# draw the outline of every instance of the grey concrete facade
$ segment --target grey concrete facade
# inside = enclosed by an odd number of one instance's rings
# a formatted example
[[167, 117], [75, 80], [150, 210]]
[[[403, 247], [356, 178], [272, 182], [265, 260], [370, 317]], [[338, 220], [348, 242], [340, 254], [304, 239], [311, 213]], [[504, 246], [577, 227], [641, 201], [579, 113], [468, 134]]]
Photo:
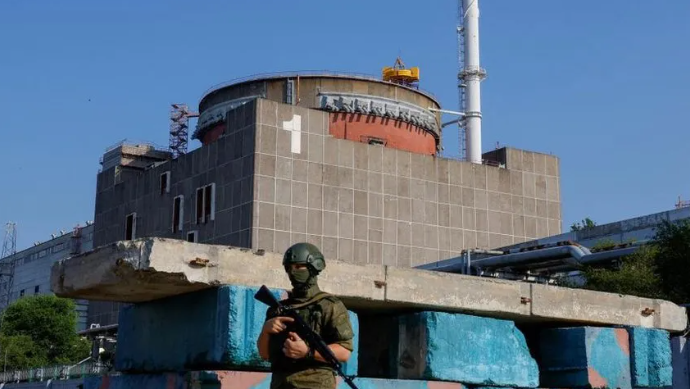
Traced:
[[[561, 232], [561, 220], [558, 159], [552, 156], [514, 149], [501, 149], [487, 154], [498, 166], [478, 165], [456, 160], [412, 153], [382, 146], [337, 139], [329, 135], [329, 114], [323, 111], [256, 98], [228, 112], [223, 135], [216, 141], [173, 160], [155, 164], [145, 170], [131, 170], [126, 167], [105, 168], [98, 176], [94, 243], [98, 246], [125, 239], [128, 214], [136, 221], [134, 238], [155, 236], [186, 240], [191, 232], [196, 242], [226, 245], [281, 252], [294, 242], [307, 241], [319, 246], [327, 257], [360, 264], [382, 264], [408, 267], [456, 256], [465, 248], [487, 248], [516, 243]], [[116, 321], [116, 307], [100, 309], [97, 303], [91, 305], [89, 321], [105, 325]], [[173, 208], [177, 197], [182, 199], [181, 223], [173, 223]], [[167, 173], [168, 188], [161, 189], [161, 177]], [[210, 197], [198, 201], [208, 185]], [[210, 205], [200, 218], [197, 209]]]
[[[561, 231], [561, 223], [558, 158], [514, 149], [506, 149], [495, 159], [507, 168], [475, 164], [449, 159], [422, 155], [369, 144], [336, 139], [328, 135], [328, 113], [259, 99], [254, 216], [252, 247], [281, 252], [292, 242], [307, 241], [320, 246], [327, 257], [360, 263], [412, 266], [458, 255], [465, 248], [487, 248], [519, 242]], [[301, 117], [302, 128], [300, 153], [291, 152], [292, 133], [283, 129], [283, 123], [292, 119], [295, 114]]]
[[[27, 249], [20, 251], [13, 255], [2, 259], [3, 264], [14, 262], [12, 282], [8, 282], [9, 278], [3, 276], [0, 289], [3, 295], [0, 301], [0, 310], [5, 310], [5, 300], [10, 304], [25, 296], [45, 294], [51, 294], [50, 275], [53, 264], [77, 254], [93, 249], [93, 239], [94, 225], [88, 225], [79, 229], [53, 238]], [[87, 313], [88, 301], [81, 299], [75, 300], [78, 317], [77, 332], [87, 328]], [[7, 286], [10, 286], [9, 295], [9, 300], [5, 299]]]

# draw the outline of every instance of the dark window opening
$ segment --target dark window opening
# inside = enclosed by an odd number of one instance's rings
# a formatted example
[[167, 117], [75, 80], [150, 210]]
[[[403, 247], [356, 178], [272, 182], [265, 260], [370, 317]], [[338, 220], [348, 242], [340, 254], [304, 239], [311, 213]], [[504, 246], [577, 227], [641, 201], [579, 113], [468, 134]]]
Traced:
[[34, 293], [37, 294], [39, 293], [40, 287], [39, 285], [36, 285], [34, 289]]
[[25, 291], [23, 288], [20, 292], [20, 297], [23, 297], [25, 293]]
[[183, 205], [183, 200], [182, 195], [174, 198], [173, 215], [173, 224], [172, 229], [174, 233], [175, 233], [181, 230]]
[[211, 215], [212, 191], [212, 187], [209, 185], [204, 188], [204, 216], [206, 221], [210, 220], [211, 219]]
[[187, 234], [187, 241], [190, 242], [196, 243], [197, 241], [197, 231], [192, 231]]
[[132, 240], [135, 238], [136, 220], [135, 221], [136, 214], [132, 213], [134, 214], [127, 215], [126, 219], [125, 234], [125, 240]]
[[197, 189], [196, 194], [196, 224], [204, 224], [211, 220], [214, 220], [215, 206], [215, 184], [211, 184]]
[[169, 180], [170, 172], [166, 172], [160, 175], [160, 193], [161, 195], [169, 192], [170, 190], [170, 184]]
[[205, 222], [203, 211], [204, 207], [203, 204], [204, 198], [203, 194], [204, 192], [203, 188], [198, 188], [196, 192], [196, 214], [197, 224], [201, 224]]

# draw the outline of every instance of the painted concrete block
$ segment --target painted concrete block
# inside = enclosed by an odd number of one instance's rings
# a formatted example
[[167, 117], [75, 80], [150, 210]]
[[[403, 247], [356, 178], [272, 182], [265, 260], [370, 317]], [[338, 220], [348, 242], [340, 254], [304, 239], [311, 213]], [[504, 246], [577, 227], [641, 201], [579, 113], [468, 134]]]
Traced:
[[630, 339], [631, 353], [631, 364], [632, 386], [639, 388], [654, 388], [672, 386], [672, 361], [670, 335], [667, 331], [648, 328], [635, 327], [628, 329]]
[[629, 337], [626, 329], [583, 327], [569, 328], [550, 329], [542, 331], [539, 338], [541, 377], [541, 387], [578, 387], [631, 389]]
[[[134, 374], [127, 374], [115, 376], [89, 377], [85, 379], [84, 389], [219, 389], [270, 389], [271, 374], [267, 373], [232, 371], [201, 371], [184, 374], [172, 373], [138, 375]], [[359, 389], [467, 389], [464, 385], [459, 383], [407, 380], [356, 378], [355, 383]], [[336, 389], [350, 389], [347, 384], [339, 380]]]
[[[123, 309], [119, 320], [118, 349], [115, 366], [118, 371], [135, 372], [184, 371], [210, 369], [235, 369], [268, 370], [270, 364], [259, 357], [256, 343], [264, 322], [267, 306], [255, 300], [254, 295], [258, 289], [232, 285], [220, 287], [130, 306]], [[350, 360], [344, 367], [346, 374], [357, 375], [358, 337], [359, 331], [356, 313], [349, 312], [355, 334], [355, 349]], [[275, 297], [280, 298], [284, 291], [274, 290]]]
[[397, 345], [397, 356], [391, 369], [399, 379], [454, 381], [475, 385], [525, 387], [537, 387], [539, 383], [539, 373], [537, 364], [530, 354], [525, 337], [512, 321], [500, 320], [466, 315], [435, 312], [423, 312], [399, 317]]
[[690, 388], [690, 344], [687, 337], [678, 336], [671, 339], [673, 376], [673, 383], [672, 385], [673, 389], [686, 389]]

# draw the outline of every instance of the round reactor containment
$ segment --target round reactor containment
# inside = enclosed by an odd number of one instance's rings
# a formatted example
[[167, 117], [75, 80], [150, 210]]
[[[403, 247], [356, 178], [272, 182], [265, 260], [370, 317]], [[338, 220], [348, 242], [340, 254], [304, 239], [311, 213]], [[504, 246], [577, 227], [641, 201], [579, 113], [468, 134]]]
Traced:
[[[261, 98], [287, 104], [329, 112], [329, 132], [333, 137], [359, 142], [374, 143], [393, 148], [422, 154], [435, 155], [440, 147], [440, 113], [432, 110], [440, 109], [440, 105], [432, 95], [417, 88], [410, 80], [418, 79], [418, 69], [414, 68], [407, 73], [393, 68], [384, 68], [384, 80], [373, 77], [325, 73], [296, 73], [258, 76], [234, 81], [214, 88], [203, 97], [199, 105], [199, 119], [194, 137], [206, 144], [213, 142], [224, 132], [223, 116], [225, 112], [252, 99]], [[404, 82], [395, 82], [401, 75], [406, 76]]]

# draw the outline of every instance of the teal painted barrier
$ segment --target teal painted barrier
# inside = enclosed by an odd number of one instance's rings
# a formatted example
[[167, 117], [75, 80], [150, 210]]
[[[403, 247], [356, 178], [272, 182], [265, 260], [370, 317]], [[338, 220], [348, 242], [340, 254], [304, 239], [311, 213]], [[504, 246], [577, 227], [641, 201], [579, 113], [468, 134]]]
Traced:
[[[267, 371], [271, 365], [259, 357], [256, 343], [264, 323], [267, 306], [255, 300], [254, 295], [258, 289], [232, 285], [220, 287], [130, 306], [123, 308], [119, 321], [118, 342], [115, 365], [116, 370], [124, 372], [169, 372], [214, 369], [234, 369]], [[349, 312], [355, 334], [355, 348], [349, 361], [343, 368], [347, 375], [357, 375], [359, 327], [356, 314]], [[274, 295], [278, 298], [283, 291], [274, 291]]]
[[632, 386], [638, 388], [659, 388], [673, 385], [673, 379], [672, 358], [670, 336], [669, 332], [657, 329], [643, 328], [636, 327], [628, 329], [631, 347]]
[[584, 327], [551, 329], [542, 331], [539, 338], [541, 361], [541, 386], [555, 388], [583, 387], [631, 389], [630, 346], [628, 332], [623, 329]]
[[504, 386], [530, 388], [539, 386], [539, 372], [536, 361], [532, 357], [526, 343], [525, 337], [512, 321], [478, 317], [469, 315], [432, 312], [423, 312], [415, 314], [400, 316], [399, 321], [399, 334], [396, 347], [398, 354], [392, 367], [397, 378], [437, 381], [453, 381], [482, 386]]

